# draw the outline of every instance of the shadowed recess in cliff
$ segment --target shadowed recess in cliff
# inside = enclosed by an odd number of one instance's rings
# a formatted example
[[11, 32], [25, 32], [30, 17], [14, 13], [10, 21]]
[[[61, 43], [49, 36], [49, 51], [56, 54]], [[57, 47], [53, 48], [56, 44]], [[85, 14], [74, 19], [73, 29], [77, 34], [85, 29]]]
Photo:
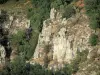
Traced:
[[9, 33], [8, 28], [7, 30], [4, 26], [4, 22], [7, 21], [7, 16], [8, 18], [7, 12], [3, 10], [1, 10], [0, 15], [0, 43], [4, 48], [6, 53], [5, 58], [10, 59], [10, 55], [12, 50], [11, 51], [10, 43], [8, 37], [9, 34], [8, 31]]

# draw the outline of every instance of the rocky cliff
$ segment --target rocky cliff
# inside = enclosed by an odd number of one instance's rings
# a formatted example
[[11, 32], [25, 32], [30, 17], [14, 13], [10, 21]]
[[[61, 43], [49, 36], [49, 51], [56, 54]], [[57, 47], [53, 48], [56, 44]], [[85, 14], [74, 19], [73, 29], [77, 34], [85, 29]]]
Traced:
[[[73, 60], [76, 57], [77, 53], [78, 50], [80, 52], [84, 50], [89, 50], [89, 53], [92, 49], [93, 51], [93, 47], [90, 46], [88, 42], [89, 38], [89, 36], [92, 35], [90, 34], [95, 32], [91, 29], [90, 30], [89, 24], [89, 20], [87, 16], [85, 14], [81, 13], [81, 12], [74, 15], [66, 20], [66, 18], [62, 18], [62, 15], [53, 8], [50, 13], [50, 18], [44, 21], [43, 24], [42, 32], [40, 33], [37, 46], [35, 50], [35, 52], [32, 60], [30, 60], [32, 64], [33, 63], [35, 62], [40, 64], [43, 65], [47, 64], [49, 68], [55, 68], [59, 67], [59, 68], [63, 67], [63, 64], [66, 63], [70, 63], [72, 59]], [[90, 57], [89, 55], [88, 57]]]
[[[64, 69], [64, 67], [66, 63], [69, 67], [65, 70], [67, 71], [70, 67], [73, 74], [71, 75], [100, 75], [100, 42], [93, 46], [90, 45], [89, 41], [91, 34], [96, 34], [98, 38], [97, 42], [98, 41], [100, 40], [100, 29], [98, 28], [95, 30], [94, 30], [89, 27], [90, 25], [90, 20], [88, 16], [87, 17], [85, 11], [84, 6], [84, 0], [75, 0], [75, 3], [74, 1], [67, 6], [69, 6], [71, 5], [75, 13], [73, 14], [74, 15], [70, 14], [70, 18], [67, 19], [63, 17], [66, 16], [71, 12], [65, 11], [69, 13], [67, 15], [66, 12], [64, 16], [62, 16], [64, 12], [63, 10], [65, 10], [63, 5], [62, 7], [57, 10], [53, 8], [51, 9], [49, 18], [45, 20], [43, 19], [41, 19], [41, 20], [41, 24], [43, 20], [43, 28], [42, 25], [35, 30], [35, 24], [37, 28], [38, 25], [33, 23], [31, 25], [33, 26], [30, 26], [30, 20], [28, 20], [25, 14], [25, 12], [20, 11], [20, 10], [16, 12], [17, 11], [11, 11], [7, 12], [3, 10], [0, 11], [0, 69], [6, 64], [12, 60], [19, 55], [19, 56], [23, 58], [19, 60], [22, 60], [22, 62], [25, 57], [26, 62], [30, 63], [31, 65], [37, 63], [48, 69], [48, 68], [53, 70], [55, 71], [58, 69], [60, 69], [60, 71]], [[36, 18], [35, 16], [39, 17], [37, 16], [39, 15], [33, 13], [33, 10], [37, 11], [36, 9], [32, 9], [29, 7], [28, 11], [32, 13], [31, 15], [34, 14], [34, 16], [32, 16], [31, 21], [35, 22], [35, 21], [40, 22], [40, 21], [36, 21], [39, 19], [37, 19], [34, 21], [32, 21]], [[22, 35], [17, 37], [19, 38], [16, 40], [16, 35], [13, 41], [16, 41], [12, 46], [11, 41], [14, 37], [11, 35], [15, 34]], [[26, 30], [21, 34], [17, 32], [21, 30], [21, 31]], [[95, 42], [95, 39], [96, 38], [91, 39], [94, 40], [93, 42]], [[33, 59], [30, 59], [32, 55], [34, 56], [31, 58]], [[19, 64], [15, 66], [17, 66], [21, 65], [18, 63]], [[58, 8], [59, 6], [59, 1], [58, 3]], [[39, 35], [39, 40], [38, 37], [38, 33]], [[38, 39], [38, 43], [37, 44], [37, 39]], [[40, 29], [38, 32], [38, 28]], [[34, 52], [34, 48], [35, 48], [35, 52]], [[41, 17], [44, 18], [44, 17], [45, 16]], [[34, 55], [33, 55], [33, 51], [34, 53]], [[29, 58], [26, 57], [29, 56]], [[79, 55], [77, 54], [80, 53]], [[21, 64], [22, 65], [23, 65], [23, 63]], [[26, 64], [25, 67], [27, 66]], [[74, 69], [75, 71], [72, 70]]]
[[10, 56], [12, 60], [13, 57], [14, 59], [14, 54], [15, 50], [14, 47], [11, 47], [10, 42], [11, 40], [10, 35], [14, 34], [18, 34], [16, 33], [20, 30], [24, 30], [30, 26], [30, 20], [27, 19], [25, 15], [21, 16], [22, 14], [9, 13], [3, 10], [0, 10], [0, 68], [1, 66], [1, 65], [5, 65], [6, 62], [10, 60]]

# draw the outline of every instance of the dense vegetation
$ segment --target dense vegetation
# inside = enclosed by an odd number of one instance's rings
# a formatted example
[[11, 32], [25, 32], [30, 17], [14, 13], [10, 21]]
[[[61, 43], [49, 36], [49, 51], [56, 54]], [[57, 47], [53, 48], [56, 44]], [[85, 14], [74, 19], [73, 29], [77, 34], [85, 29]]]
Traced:
[[[26, 63], [25, 61], [30, 59], [33, 55], [37, 42], [39, 33], [41, 32], [42, 28], [43, 21], [47, 19], [48, 17], [49, 19], [49, 15], [51, 7], [53, 7], [57, 9], [57, 10], [62, 12], [64, 14], [63, 18], [64, 17], [68, 18], [72, 16], [71, 13], [74, 14], [74, 10], [72, 5], [71, 7], [69, 4], [74, 0], [32, 0], [33, 7], [32, 8], [28, 8], [28, 17], [31, 21], [31, 25], [30, 25], [32, 29], [31, 33], [31, 37], [29, 39], [27, 34], [26, 36], [27, 31], [19, 31], [18, 34], [12, 35], [11, 36], [11, 44], [12, 46], [17, 48], [17, 52], [19, 56], [13, 61], [15, 62], [11, 62], [8, 64], [6, 66], [3, 70], [3, 71], [0, 72], [0, 75], [63, 75], [61, 74], [66, 75], [70, 75], [72, 74], [72, 70], [71, 65], [67, 64], [62, 70], [57, 70], [59, 71], [54, 72], [50, 70], [47, 70], [42, 67], [39, 65], [31, 65], [30, 63]], [[66, 5], [66, 10], [61, 11], [62, 7], [64, 8]], [[6, 0], [1, 0], [4, 1]], [[69, 6], [67, 7], [68, 4]]]
[[97, 45], [99, 40], [98, 41], [98, 36], [96, 34], [92, 34], [89, 39], [89, 44], [90, 42], [91, 46], [93, 46]]
[[14, 62], [9, 63], [11, 64], [6, 65], [6, 66], [3, 71], [0, 71], [0, 75], [72, 75], [72, 74], [77, 72], [79, 69], [79, 65], [87, 60], [87, 58], [88, 50], [85, 50], [81, 52], [78, 51], [77, 54], [77, 58], [76, 56], [75, 60], [72, 61], [71, 66], [70, 64], [66, 64], [64, 68], [57, 71], [48, 70], [41, 66], [37, 64], [36, 65], [32, 65], [29, 63], [25, 63], [25, 58], [18, 56], [14, 61]]
[[66, 75], [71, 75], [72, 71], [71, 72], [71, 67], [68, 65], [65, 66], [62, 70], [54, 72], [50, 70], [45, 69], [41, 66], [37, 64], [36, 65], [32, 65], [29, 63], [25, 63], [25, 62], [24, 58], [20, 57], [18, 57], [13, 61], [15, 62], [11, 62], [8, 66], [5, 67], [3, 71], [0, 71], [0, 75], [63, 75], [61, 74]]
[[72, 61], [71, 65], [72, 69], [72, 73], [76, 73], [79, 69], [80, 64], [81, 64], [87, 60], [88, 50], [83, 50], [81, 53], [78, 49], [77, 51], [77, 55], [76, 58]]
[[95, 29], [100, 28], [100, 0], [85, 0], [85, 6], [87, 14], [90, 18], [90, 26], [91, 28], [97, 30]]
[[[71, 16], [75, 14], [75, 10], [71, 4], [70, 3], [74, 0], [32, 0], [32, 4], [33, 6], [32, 8], [28, 8], [28, 12], [27, 16], [31, 21], [31, 26], [32, 30], [31, 33], [31, 37], [27, 39], [26, 31], [19, 31], [18, 34], [10, 36], [12, 37], [11, 42], [12, 45], [17, 47], [17, 50], [19, 57], [17, 57], [14, 61], [14, 62], [9, 63], [4, 69], [4, 70], [0, 72], [0, 75], [72, 75], [72, 73], [76, 73], [79, 69], [79, 64], [85, 61], [86, 61], [88, 52], [87, 51], [87, 50], [80, 52], [78, 52], [76, 57], [75, 60], [72, 61], [71, 65], [67, 64], [62, 70], [57, 70], [59, 71], [54, 72], [50, 70], [45, 69], [39, 65], [31, 65], [30, 63], [26, 63], [25, 61], [30, 59], [33, 55], [37, 42], [39, 33], [41, 32], [42, 28], [43, 21], [49, 18], [50, 9], [53, 7], [62, 13], [65, 18], [67, 19], [71, 17]], [[90, 26], [91, 28], [97, 30], [95, 29], [100, 28], [100, 10], [99, 8], [100, 4], [100, 0], [85, 0], [86, 7], [87, 13], [90, 18]], [[97, 44], [98, 39], [97, 35], [93, 34], [95, 35], [91, 35], [90, 40], [89, 40], [91, 45], [94, 46]], [[8, 0], [0, 0], [0, 3], [4, 3]]]
[[43, 22], [45, 20], [48, 18], [49, 18], [50, 9], [53, 8], [57, 9], [57, 10], [62, 12], [63, 13], [63, 17], [69, 18], [70, 17], [74, 14], [75, 14], [75, 10], [74, 10], [73, 6], [69, 5], [73, 0], [37, 0], [39, 1], [35, 0], [32, 0], [33, 6], [33, 8], [29, 8], [28, 11], [28, 16], [31, 20], [31, 23], [32, 27], [38, 31], [41, 31]]
[[38, 33], [37, 33], [33, 31], [32, 31], [30, 36], [32, 37], [28, 38], [29, 35], [26, 35], [26, 32], [28, 31], [23, 32], [25, 31], [19, 31], [18, 34], [12, 35], [11, 38], [12, 36], [11, 42], [12, 46], [16, 46], [17, 47], [17, 51], [20, 56], [22, 56], [27, 60], [29, 60], [33, 55], [35, 48], [37, 44], [38, 37]]
[[[100, 28], [100, 0], [85, 0], [85, 4], [86, 12], [90, 19], [90, 28], [94, 29], [96, 31], [97, 28]], [[96, 46], [99, 40], [98, 41], [98, 36], [95, 34], [91, 34], [90, 39], [89, 37], [89, 42], [91, 45], [92, 46]]]

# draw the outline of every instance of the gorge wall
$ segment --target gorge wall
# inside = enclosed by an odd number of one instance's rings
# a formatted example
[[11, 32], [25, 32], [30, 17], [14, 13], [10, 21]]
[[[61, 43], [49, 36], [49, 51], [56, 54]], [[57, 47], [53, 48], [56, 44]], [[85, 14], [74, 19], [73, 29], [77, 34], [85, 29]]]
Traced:
[[[39, 70], [44, 69], [44, 72], [48, 71], [48, 73], [50, 68], [53, 72], [54, 71], [52, 74], [56, 75], [55, 72], [61, 73], [61, 75], [67, 75], [63, 73], [65, 71], [69, 72], [70, 69], [72, 71], [71, 75], [100, 75], [100, 29], [98, 28], [95, 30], [91, 29], [90, 25], [91, 27], [90, 17], [86, 15], [86, 9], [84, 8], [85, 4], [84, 5], [84, 0], [53, 0], [55, 1], [50, 3], [46, 0], [35, 1], [31, 4], [30, 5], [31, 1], [29, 0], [23, 4], [18, 3], [20, 0], [16, 3], [18, 4], [13, 3], [14, 5], [14, 9], [12, 9], [13, 5], [11, 5], [10, 10], [7, 11], [7, 9], [1, 5], [0, 4], [0, 9], [4, 9], [6, 10], [6, 11], [2, 10], [0, 10], [0, 68], [2, 71], [2, 67], [6, 70], [4, 66], [9, 67], [9, 68], [12, 72], [15, 71], [16, 73], [14, 74], [17, 74], [17, 68], [19, 71], [18, 73], [22, 73], [24, 69], [25, 71], [23, 72], [31, 72], [34, 74], [35, 71], [41, 74], [41, 72], [38, 72]], [[92, 43], [96, 43], [96, 44], [92, 46], [90, 41], [91, 39], [91, 35], [95, 33], [96, 37], [92, 38]], [[12, 68], [4, 64], [10, 64], [14, 63], [15, 60], [15, 64], [16, 65], [12, 64], [17, 67]], [[40, 68], [40, 67], [34, 65], [34, 64], [38, 64], [42, 65], [41, 69]], [[48, 8], [51, 9], [50, 14], [48, 19], [47, 19], [49, 12]], [[94, 18], [99, 19], [99, 18], [99, 17], [96, 18], [97, 14], [97, 12], [94, 16]], [[5, 5], [9, 9], [8, 5], [9, 4]], [[47, 5], [46, 9], [43, 8]], [[34, 68], [30, 66], [34, 66], [36, 68]], [[15, 58], [17, 58], [18, 57], [17, 61]], [[30, 21], [31, 19], [31, 23], [30, 25]], [[26, 68], [22, 68], [22, 66], [24, 67]], [[29, 69], [29, 71], [27, 70], [25, 69]], [[8, 0], [11, 1], [12, 3], [12, 0]], [[99, 22], [99, 20], [98, 19], [98, 24]], [[43, 6], [40, 5], [43, 4]], [[54, 6], [51, 5], [55, 4], [54, 5]], [[43, 16], [40, 15], [44, 14], [43, 15]], [[39, 39], [38, 37], [39, 34]], [[21, 69], [22, 71], [19, 70]]]
[[18, 34], [16, 33], [20, 30], [26, 30], [24, 29], [29, 28], [30, 24], [30, 19], [29, 21], [26, 17], [26, 15], [21, 16], [22, 14], [8, 13], [7, 11], [1, 10], [0, 11], [0, 67], [1, 67], [7, 63], [9, 61], [11, 60], [9, 59], [13, 59], [15, 54], [14, 54], [16, 49], [15, 48], [11, 46], [11, 37], [10, 36], [14, 34]]
[[76, 57], [77, 53], [78, 50], [80, 52], [84, 50], [89, 50], [89, 52], [94, 48], [90, 46], [88, 42], [89, 38], [89, 36], [92, 35], [90, 34], [95, 32], [89, 27], [89, 22], [88, 18], [85, 14], [81, 13], [81, 12], [74, 15], [70, 18], [66, 20], [66, 18], [62, 18], [62, 15], [53, 8], [50, 13], [50, 18], [44, 21], [43, 24], [42, 32], [40, 33], [37, 46], [35, 50], [35, 52], [33, 58], [29, 61], [32, 63], [38, 63], [42, 65], [43, 65], [47, 64], [50, 69], [52, 68], [63, 67], [63, 64], [66, 63], [70, 63], [72, 59], [73, 60]]

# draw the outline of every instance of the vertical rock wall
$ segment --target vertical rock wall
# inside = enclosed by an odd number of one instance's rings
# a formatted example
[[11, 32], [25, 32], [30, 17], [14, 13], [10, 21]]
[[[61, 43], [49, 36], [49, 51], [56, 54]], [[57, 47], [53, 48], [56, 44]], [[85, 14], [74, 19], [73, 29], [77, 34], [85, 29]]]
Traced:
[[[76, 53], [77, 51], [90, 50], [92, 49], [88, 42], [89, 36], [94, 32], [90, 29], [89, 24], [89, 22], [87, 16], [84, 14], [78, 13], [74, 15], [70, 18], [66, 20], [65, 18], [62, 18], [61, 14], [58, 12], [53, 8], [50, 13], [50, 18], [44, 21], [43, 24], [43, 28], [41, 34], [40, 32], [38, 43], [36, 48], [35, 51], [33, 60], [29, 61], [32, 63], [32, 62], [35, 63], [33, 62], [40, 63], [42, 65], [43, 65], [47, 62], [44, 60], [48, 60], [48, 67], [52, 67], [53, 68], [54, 66], [59, 67], [62, 65], [60, 64], [67, 63], [71, 63], [69, 62], [75, 58], [77, 54]], [[43, 63], [40, 62], [45, 62]], [[49, 47], [46, 47], [47, 46]], [[47, 51], [49, 52], [46, 52]]]

